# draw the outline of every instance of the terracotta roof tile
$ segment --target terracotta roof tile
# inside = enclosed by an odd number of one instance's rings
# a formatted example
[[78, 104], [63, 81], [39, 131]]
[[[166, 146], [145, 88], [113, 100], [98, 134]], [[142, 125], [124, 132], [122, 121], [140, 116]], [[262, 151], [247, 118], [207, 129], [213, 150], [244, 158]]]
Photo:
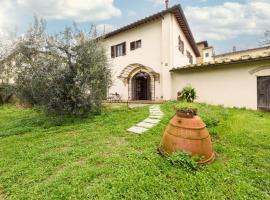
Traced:
[[194, 38], [187, 21], [183, 11], [180, 5], [181, 4], [177, 5], [176, 5], [168, 9], [147, 17], [118, 29], [106, 34], [103, 36], [105, 39], [113, 36], [122, 32], [124, 32], [137, 27], [143, 24], [148, 23], [155, 20], [162, 18], [168, 13], [170, 13], [174, 14], [179, 24], [190, 44], [194, 52], [197, 57], [200, 57], [200, 53], [195, 42]]
[[188, 65], [181, 67], [174, 68], [170, 70], [171, 72], [180, 71], [186, 71], [196, 69], [207, 69], [211, 67], [215, 67], [224, 65], [228, 65], [242, 63], [250, 62], [259, 61], [269, 60], [270, 63], [270, 55], [258, 55], [260, 56], [256, 56], [242, 57], [231, 59], [226, 60], [222, 61], [213, 61], [204, 63], [200, 63], [196, 64]]

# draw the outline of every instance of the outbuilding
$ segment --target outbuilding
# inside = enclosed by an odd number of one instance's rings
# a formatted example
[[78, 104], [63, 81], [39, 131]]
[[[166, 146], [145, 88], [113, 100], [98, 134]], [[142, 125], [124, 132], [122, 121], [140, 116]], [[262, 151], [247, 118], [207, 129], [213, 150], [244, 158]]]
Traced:
[[208, 63], [204, 63], [184, 66], [184, 67], [175, 68], [171, 70], [173, 90], [174, 97], [176, 100], [177, 94], [183, 87], [190, 85], [195, 88], [198, 96], [197, 101], [211, 104], [228, 106], [231, 107], [244, 107], [254, 109], [266, 110], [270, 111], [270, 55], [263, 55], [259, 56], [253, 56], [237, 58], [231, 60], [215, 61]]

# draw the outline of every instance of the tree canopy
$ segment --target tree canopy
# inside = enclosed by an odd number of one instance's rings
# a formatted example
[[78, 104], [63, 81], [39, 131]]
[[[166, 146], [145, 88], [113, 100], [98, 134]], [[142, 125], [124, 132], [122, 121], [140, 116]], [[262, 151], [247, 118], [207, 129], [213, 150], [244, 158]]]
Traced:
[[101, 102], [106, 96], [108, 87], [111, 79], [110, 67], [107, 59], [106, 52], [101, 39], [96, 37], [95, 29], [93, 28], [87, 33], [76, 28], [76, 26], [72, 27], [68, 27], [62, 32], [50, 36], [46, 31], [46, 21], [36, 18], [26, 34], [18, 39], [14, 48], [9, 52], [0, 57], [0, 61], [2, 68], [8, 64], [9, 68], [13, 70], [12, 77], [14, 79], [15, 95], [23, 102], [29, 103], [40, 107], [49, 114], [60, 115], [65, 115], [86, 116], [90, 113], [100, 112]]

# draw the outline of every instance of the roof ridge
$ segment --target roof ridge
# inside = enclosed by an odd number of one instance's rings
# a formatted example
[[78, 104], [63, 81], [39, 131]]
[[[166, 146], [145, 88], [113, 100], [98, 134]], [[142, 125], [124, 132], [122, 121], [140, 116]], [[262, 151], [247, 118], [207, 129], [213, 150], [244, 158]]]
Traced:
[[214, 56], [216, 57], [228, 55], [232, 54], [239, 53], [247, 51], [258, 50], [259, 49], [270, 48], [270, 45], [266, 46], [265, 46], [250, 48], [244, 49], [233, 52], [229, 52], [216, 55]]
[[168, 13], [170, 13], [174, 14], [178, 22], [178, 24], [181, 28], [184, 33], [185, 36], [189, 42], [196, 56], [199, 57], [200, 55], [200, 53], [195, 42], [194, 38], [189, 26], [182, 8], [180, 4], [177, 4], [167, 9], [148, 16], [122, 27], [117, 29], [102, 36], [104, 39], [108, 38], [122, 32], [127, 31], [141, 25], [160, 18], [161, 17], [162, 17]]
[[112, 35], [116, 32], [120, 31], [120, 30], [137, 23], [149, 18], [153, 18], [152, 17], [160, 15], [161, 16], [177, 8], [180, 8], [181, 7], [180, 4], [177, 4], [167, 9], [151, 14], [140, 19], [136, 20], [135, 21], [123, 26], [116, 29], [117, 30], [110, 31], [110, 32], [103, 35], [101, 36], [106, 38], [111, 36]]

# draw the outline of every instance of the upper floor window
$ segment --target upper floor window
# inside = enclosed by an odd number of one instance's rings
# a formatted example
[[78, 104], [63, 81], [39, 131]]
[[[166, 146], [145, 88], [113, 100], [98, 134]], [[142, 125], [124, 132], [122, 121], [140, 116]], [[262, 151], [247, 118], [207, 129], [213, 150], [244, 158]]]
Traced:
[[205, 53], [205, 57], [208, 58], [209, 57], [209, 53]]
[[122, 43], [117, 45], [111, 46], [111, 57], [113, 58], [126, 55], [126, 42], [124, 42]]
[[131, 51], [136, 49], [141, 48], [142, 44], [141, 40], [137, 40], [139, 41], [134, 41], [130, 43], [130, 49]]
[[180, 34], [178, 37], [178, 48], [181, 53], [184, 54], [184, 42], [182, 40]]
[[189, 63], [192, 64], [193, 64], [193, 57], [189, 51], [186, 51], [187, 56], [189, 60]]

